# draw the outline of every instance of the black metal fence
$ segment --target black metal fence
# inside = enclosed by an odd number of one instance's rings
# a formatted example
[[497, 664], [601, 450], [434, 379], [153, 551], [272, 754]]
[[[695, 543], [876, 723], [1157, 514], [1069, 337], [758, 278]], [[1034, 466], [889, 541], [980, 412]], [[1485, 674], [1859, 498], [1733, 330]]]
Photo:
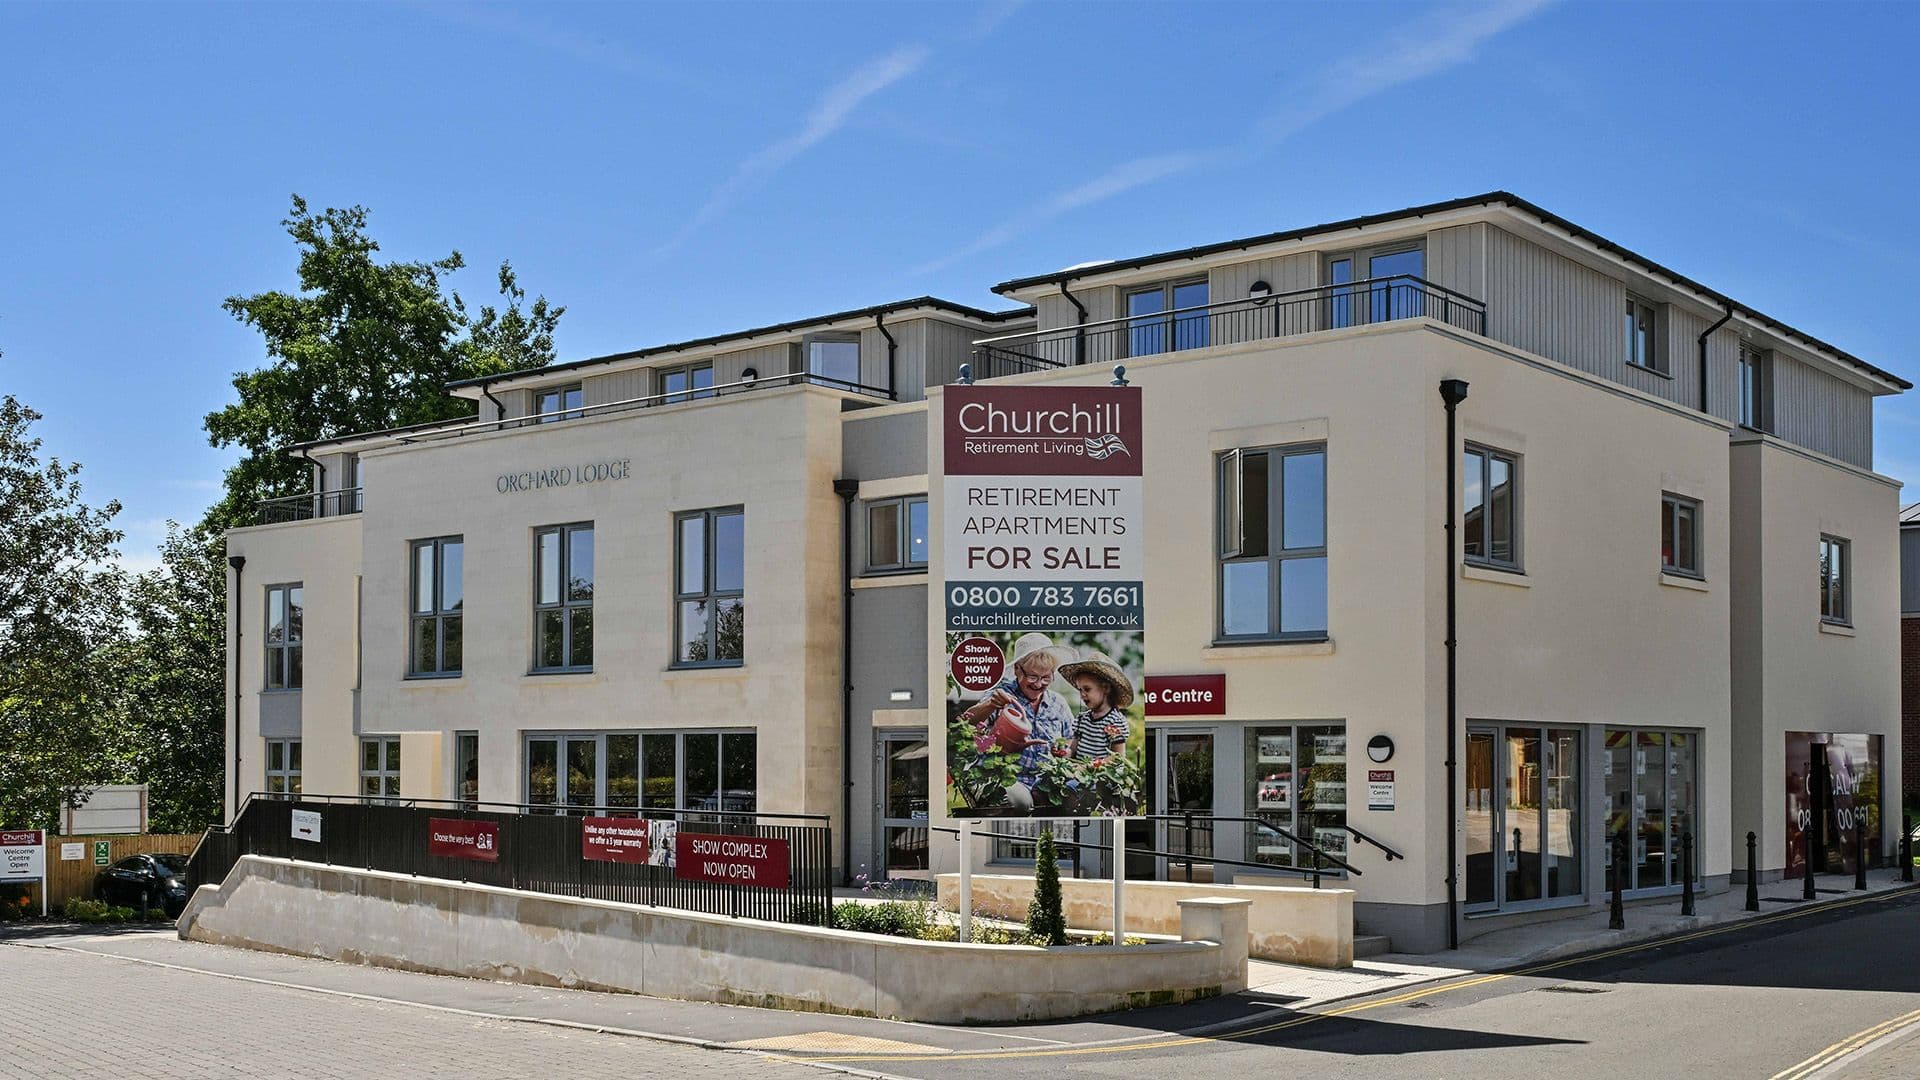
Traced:
[[[679, 878], [672, 867], [592, 860], [582, 857], [582, 816], [530, 812], [529, 805], [306, 795], [287, 797], [257, 794], [248, 798], [231, 826], [209, 830], [190, 858], [188, 879], [193, 885], [221, 883], [241, 856], [248, 854], [409, 874], [561, 895], [785, 922], [826, 923], [831, 905], [831, 833], [825, 817], [815, 815], [647, 810], [636, 815], [652, 821], [674, 822], [680, 832], [786, 841], [790, 884], [783, 889]], [[437, 818], [489, 822], [498, 828], [498, 860], [489, 861], [432, 854], [429, 849], [430, 820]], [[294, 839], [291, 813], [297, 809], [321, 813], [320, 840]], [[633, 809], [590, 808], [593, 815], [635, 817]]]
[[975, 380], [1029, 371], [1084, 364], [1100, 364], [1174, 352], [1416, 318], [1429, 318], [1475, 333], [1485, 333], [1485, 303], [1412, 275], [1398, 275], [1282, 293], [1264, 293], [1234, 300], [978, 341], [972, 351]]
[[269, 499], [256, 503], [257, 524], [269, 524], [359, 513], [362, 508], [362, 488], [350, 488]]

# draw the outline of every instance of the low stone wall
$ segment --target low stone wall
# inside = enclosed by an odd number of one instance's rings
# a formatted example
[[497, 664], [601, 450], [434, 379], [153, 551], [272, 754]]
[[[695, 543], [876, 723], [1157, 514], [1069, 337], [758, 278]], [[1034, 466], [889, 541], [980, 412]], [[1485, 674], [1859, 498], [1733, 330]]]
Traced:
[[1081, 946], [1052, 948], [939, 943], [542, 894], [381, 872], [246, 855], [221, 885], [199, 888], [178, 923], [181, 938], [386, 967], [529, 984], [630, 992], [672, 998], [949, 1023], [1007, 1022], [1056, 1018], [1233, 993], [1246, 988], [1246, 900], [1197, 897], [1182, 902], [1183, 941], [1120, 948]]
[[[1145, 881], [1128, 881], [1124, 903], [1126, 927], [1130, 932], [1171, 935], [1180, 933], [1181, 902], [1189, 898], [1205, 896], [1227, 897], [1248, 901], [1249, 953], [1256, 958], [1324, 968], [1351, 968], [1353, 961], [1353, 890]], [[972, 875], [973, 907], [980, 914], [1023, 920], [1034, 889], [1031, 875]], [[1078, 929], [1109, 929], [1112, 924], [1112, 879], [1060, 879], [1067, 924]], [[958, 874], [942, 874], [937, 877], [938, 902], [949, 911], [958, 908]]]

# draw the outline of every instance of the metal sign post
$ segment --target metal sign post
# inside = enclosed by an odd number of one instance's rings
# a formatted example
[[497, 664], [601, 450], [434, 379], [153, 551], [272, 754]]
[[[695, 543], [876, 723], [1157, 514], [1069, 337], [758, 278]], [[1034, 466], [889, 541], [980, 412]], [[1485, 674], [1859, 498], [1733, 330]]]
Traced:
[[971, 818], [959, 818], [958, 824], [960, 851], [959, 870], [958, 924], [957, 939], [961, 942], [970, 942], [972, 894], [970, 847], [972, 824]]
[[1125, 817], [1112, 818], [1113, 840], [1113, 945], [1117, 948], [1124, 945]]

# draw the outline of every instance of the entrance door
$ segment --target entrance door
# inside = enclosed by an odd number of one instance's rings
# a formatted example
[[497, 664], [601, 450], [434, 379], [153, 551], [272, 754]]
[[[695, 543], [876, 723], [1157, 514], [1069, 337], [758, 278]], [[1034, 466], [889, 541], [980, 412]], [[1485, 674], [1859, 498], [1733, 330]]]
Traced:
[[874, 857], [875, 876], [891, 880], [904, 878], [923, 879], [929, 876], [928, 814], [929, 780], [929, 748], [927, 738], [921, 733], [887, 733], [880, 739], [878, 850]]
[[[1682, 837], [1691, 832], [1694, 837], [1695, 879], [1700, 880], [1697, 790], [1697, 737], [1694, 733], [1651, 729], [1610, 729], [1605, 732], [1606, 755], [1604, 766], [1609, 809], [1606, 854], [1610, 889], [1614, 872], [1626, 874], [1619, 884], [1623, 891], [1662, 888], [1682, 883]], [[1628, 838], [1625, 866], [1616, 865], [1617, 839], [1624, 832]]]
[[1155, 821], [1129, 819], [1125, 828], [1128, 849], [1149, 848], [1169, 853], [1165, 856], [1127, 855], [1127, 877], [1135, 879], [1187, 880], [1212, 881], [1216, 733], [1212, 730], [1170, 730], [1150, 727], [1146, 733], [1146, 756], [1149, 814], [1180, 818]]
[[1583, 895], [1580, 760], [1581, 729], [1514, 725], [1471, 726], [1467, 732], [1462, 816], [1465, 838], [1465, 904], [1471, 909], [1525, 908], [1549, 901]]

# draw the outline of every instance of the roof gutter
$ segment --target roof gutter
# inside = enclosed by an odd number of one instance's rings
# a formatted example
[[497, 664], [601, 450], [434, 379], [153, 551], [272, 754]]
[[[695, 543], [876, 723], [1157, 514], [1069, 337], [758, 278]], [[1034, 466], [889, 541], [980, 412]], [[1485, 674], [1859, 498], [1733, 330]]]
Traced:
[[898, 401], [897, 384], [896, 340], [884, 323], [885, 312], [875, 312], [875, 328], [880, 332], [887, 344], [888, 395], [890, 400]]
[[293, 449], [294, 454], [311, 465], [318, 473], [317, 482], [314, 486], [314, 493], [316, 497], [316, 516], [324, 516], [324, 494], [326, 490], [326, 477], [327, 471], [325, 465], [313, 458], [305, 446], [298, 446]]
[[1699, 395], [1699, 409], [1704, 413], [1709, 412], [1709, 396], [1708, 392], [1709, 378], [1708, 343], [1711, 336], [1734, 317], [1733, 305], [1727, 305], [1726, 310], [1719, 320], [1704, 330], [1698, 337]]
[[495, 406], [497, 411], [496, 420], [504, 421], [507, 417], [504, 404], [491, 393], [491, 381], [479, 383], [482, 395]]

